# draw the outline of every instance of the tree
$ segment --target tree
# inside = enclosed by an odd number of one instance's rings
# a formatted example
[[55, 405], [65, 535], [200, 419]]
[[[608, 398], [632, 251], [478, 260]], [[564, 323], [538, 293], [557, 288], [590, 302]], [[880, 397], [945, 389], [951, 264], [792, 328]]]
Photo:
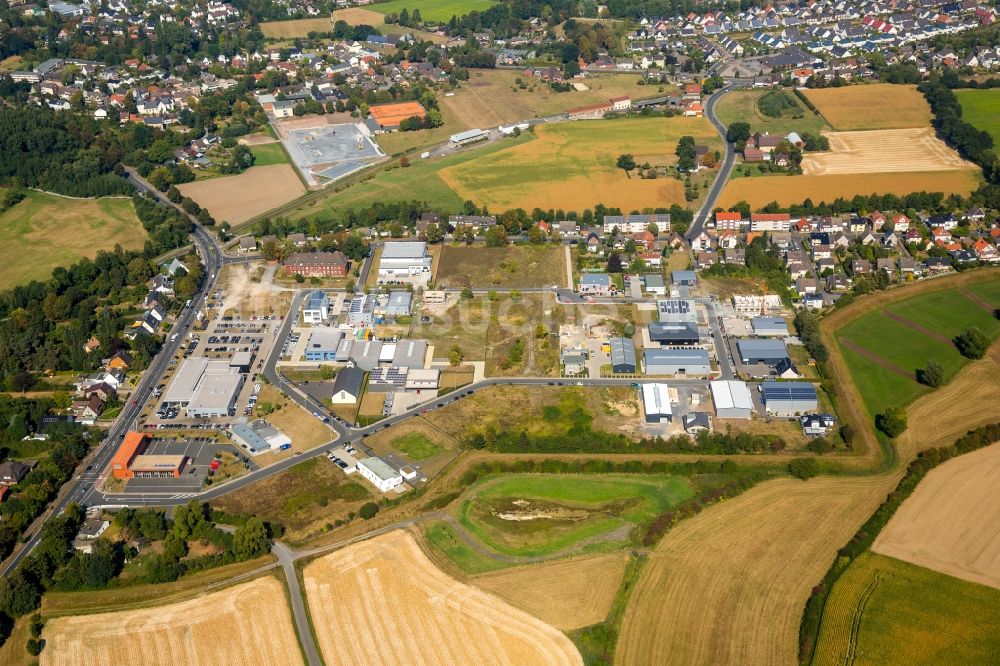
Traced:
[[636, 164], [632, 154], [621, 154], [617, 159], [616, 163], [617, 167], [627, 172], [636, 169]]
[[36, 583], [25, 576], [21, 569], [16, 569], [14, 573], [0, 580], [0, 610], [11, 617], [16, 618], [26, 614], [37, 608], [41, 595], [41, 591]]
[[877, 415], [875, 419], [875, 424], [878, 429], [893, 439], [904, 432], [907, 426], [906, 415], [905, 411], [900, 408], [891, 408]]
[[737, 148], [742, 148], [751, 137], [751, 129], [749, 123], [743, 122], [734, 122], [729, 125], [727, 129], [727, 141], [734, 144]]
[[622, 273], [622, 264], [621, 255], [617, 252], [611, 252], [607, 260], [606, 269], [608, 273]]
[[788, 468], [790, 474], [795, 477], [802, 480], [806, 480], [817, 475], [819, 471], [819, 467], [817, 461], [813, 458], [799, 458], [789, 463]]
[[497, 224], [490, 227], [485, 233], [486, 245], [488, 247], [503, 247], [508, 244], [507, 235], [507, 231], [501, 224]]
[[461, 364], [463, 360], [464, 356], [462, 349], [456, 344], [452, 346], [449, 352], [449, 363], [453, 366], [457, 366]]
[[460, 293], [460, 300], [471, 300], [474, 295], [472, 289], [468, 287], [464, 287]]
[[175, 510], [173, 532], [181, 539], [186, 540], [202, 538], [209, 527], [205, 505], [193, 498], [185, 505], [179, 507]]
[[359, 516], [365, 520], [369, 520], [375, 516], [378, 513], [379, 509], [378, 505], [372, 502], [366, 502], [359, 510]]
[[961, 354], [971, 359], [978, 359], [983, 358], [990, 344], [989, 339], [976, 327], [971, 327], [954, 339], [954, 342]]
[[254, 517], [237, 527], [233, 535], [233, 553], [237, 560], [249, 560], [267, 553], [270, 549], [271, 544], [267, 529], [261, 519]]
[[919, 382], [934, 388], [941, 386], [944, 382], [945, 377], [943, 365], [936, 361], [929, 361], [926, 367], [917, 370], [917, 378]]

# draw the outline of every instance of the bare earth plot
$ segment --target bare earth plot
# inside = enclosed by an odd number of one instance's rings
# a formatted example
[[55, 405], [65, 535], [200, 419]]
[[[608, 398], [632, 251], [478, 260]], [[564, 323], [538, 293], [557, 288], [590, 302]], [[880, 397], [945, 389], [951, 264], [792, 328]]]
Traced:
[[178, 189], [208, 210], [218, 223], [226, 222], [236, 225], [291, 201], [305, 193], [305, 188], [291, 165], [285, 163], [267, 166], [253, 167], [238, 175], [203, 180], [179, 185]]
[[802, 163], [804, 175], [848, 174], [898, 172], [925, 172], [976, 169], [975, 165], [966, 161], [934, 135], [932, 128], [905, 129], [825, 133], [830, 141], [830, 152], [806, 153]]
[[184, 664], [303, 664], [282, 584], [275, 578], [268, 576], [189, 601], [163, 606], [123, 612], [54, 618], [46, 624], [43, 635], [46, 645], [41, 657], [41, 665], [84, 664], [95, 666], [117, 666], [124, 663], [136, 665], [173, 666]]
[[[395, 531], [348, 547], [317, 560], [304, 569], [305, 590], [318, 642], [326, 663], [348, 665], [382, 663], [431, 664], [480, 664], [493, 663], [547, 665], [583, 663], [572, 641], [554, 628], [492, 596], [451, 579], [435, 567], [408, 533]], [[365, 638], [350, 635], [351, 628], [356, 628]]]
[[1000, 492], [1000, 443], [953, 459], [931, 471], [903, 504], [877, 538], [872, 547], [873, 551], [926, 567], [959, 578], [1000, 588]]
[[804, 94], [833, 128], [838, 131], [930, 127], [931, 112], [926, 100], [914, 85], [868, 84], [830, 88], [805, 90]]
[[479, 576], [470, 580], [470, 584], [500, 597], [563, 631], [569, 631], [601, 622], [608, 615], [623, 576], [628, 557], [624, 552], [581, 559], [561, 560], [500, 571]]

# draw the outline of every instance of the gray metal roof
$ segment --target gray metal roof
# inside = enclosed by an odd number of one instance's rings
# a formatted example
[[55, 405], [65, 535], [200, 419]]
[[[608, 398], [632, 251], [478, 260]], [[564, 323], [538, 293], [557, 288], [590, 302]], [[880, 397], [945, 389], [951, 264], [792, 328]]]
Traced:
[[605, 273], [584, 273], [580, 279], [580, 285], [609, 285], [611, 282], [611, 278], [609, 274]]
[[664, 363], [672, 364], [677, 363], [699, 363], [707, 365], [710, 363], [707, 351], [700, 349], [646, 349], [644, 352], [644, 360], [647, 365], [651, 363], [655, 364]]
[[815, 388], [811, 383], [805, 382], [785, 382], [768, 381], [760, 383], [765, 402], [776, 400], [817, 400], [817, 395]]
[[693, 322], [651, 322], [647, 326], [651, 340], [658, 342], [663, 342], [697, 340], [699, 337], [698, 325]]
[[357, 462], [367, 468], [383, 481], [389, 481], [396, 478], [400, 478], [400, 472], [390, 466], [380, 458], [376, 457], [368, 457]]
[[743, 358], [768, 358], [779, 359], [787, 357], [787, 350], [784, 341], [780, 340], [766, 339], [739, 339], [737, 343], [740, 353]]
[[335, 394], [343, 390], [355, 397], [359, 396], [361, 392], [364, 375], [363, 371], [359, 368], [355, 367], [345, 367], [338, 372], [333, 384], [333, 393]]
[[386, 242], [383, 247], [381, 257], [383, 259], [420, 258], [426, 256], [426, 242], [420, 241], [395, 241], [393, 242]]
[[396, 345], [392, 363], [395, 367], [418, 368], [423, 368], [427, 349], [427, 342], [423, 340], [400, 340]]
[[632, 340], [625, 338], [618, 337], [610, 339], [612, 365], [617, 365], [626, 364], [636, 366], [636, 359], [635, 348]]
[[230, 429], [231, 434], [241, 443], [244, 444], [251, 453], [259, 453], [270, 449], [269, 443], [254, 430], [247, 425], [238, 423], [232, 425]]

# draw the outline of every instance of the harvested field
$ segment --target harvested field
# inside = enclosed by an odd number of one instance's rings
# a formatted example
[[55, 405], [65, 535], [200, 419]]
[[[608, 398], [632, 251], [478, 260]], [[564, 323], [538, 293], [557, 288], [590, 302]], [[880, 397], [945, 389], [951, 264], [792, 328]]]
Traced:
[[473, 287], [479, 288], [496, 287], [518, 288], [531, 287], [542, 287], [554, 284], [562, 285], [566, 283], [563, 249], [558, 245], [519, 245], [502, 248], [492, 248], [477, 246], [443, 245], [436, 280], [438, 288], [450, 288]]
[[[474, 664], [479, 663], [559, 664], [582, 664], [580, 656], [572, 642], [559, 631], [496, 597], [453, 580], [435, 567], [407, 532], [395, 531], [351, 546], [314, 561], [304, 568], [304, 587], [320, 649], [327, 664], [368, 664], [377, 662]], [[344, 627], [363, 628], [368, 640], [345, 640]]]
[[1000, 485], [1000, 443], [953, 459], [929, 472], [914, 492], [900, 507], [872, 545], [873, 552], [890, 556], [965, 580], [1000, 588], [1000, 493], [995, 492]]
[[487, 156], [478, 156], [463, 164], [442, 169], [439, 177], [463, 199], [469, 199], [493, 209], [523, 208], [529, 210], [536, 207], [581, 210], [599, 203], [629, 209], [685, 204], [683, 181], [668, 177], [641, 180], [635, 172], [630, 176], [616, 166], [616, 158], [623, 153], [632, 153], [637, 163], [668, 167], [676, 164], [675, 146], [682, 135], [692, 135], [697, 143], [709, 145], [711, 149], [721, 148], [720, 138], [705, 118], [676, 117], [586, 121], [538, 126], [535, 130], [536, 139]]
[[[281, 21], [271, 21], [259, 23], [261, 31], [266, 38], [284, 39], [297, 38], [306, 38], [309, 32], [331, 32], [333, 28], [332, 21], [327, 17], [312, 18]], [[372, 25], [380, 25], [381, 21]]]
[[834, 130], [841, 131], [930, 127], [931, 111], [926, 101], [915, 85], [870, 84], [846, 86], [837, 88], [809, 89], [803, 92]]
[[305, 187], [290, 164], [275, 164], [269, 166], [253, 167], [238, 175], [210, 179], [179, 185], [178, 189], [186, 196], [190, 197], [209, 211], [218, 223], [228, 222], [232, 225], [239, 224], [291, 201], [305, 193]]
[[947, 171], [967, 169], [976, 170], [977, 166], [962, 159], [959, 155], [936, 136], [932, 128], [925, 128], [825, 133], [830, 142], [830, 152], [805, 153], [802, 163], [804, 175], [819, 175], [893, 172], [897, 173]]
[[[189, 601], [159, 607], [123, 612], [54, 618], [46, 624], [43, 635], [46, 645], [41, 657], [41, 664], [91, 664], [97, 666], [114, 666], [121, 663], [173, 666], [180, 664], [224, 663], [241, 664], [303, 664], [283, 585], [276, 578], [267, 576]], [[259, 631], [260, 618], [267, 618], [267, 631]]]
[[749, 178], [739, 178], [728, 181], [716, 206], [728, 207], [742, 200], [746, 201], [755, 209], [761, 208], [772, 201], [785, 205], [799, 204], [808, 197], [815, 202], [831, 202], [838, 197], [849, 198], [857, 195], [884, 194], [904, 195], [917, 191], [953, 193], [966, 196], [978, 187], [981, 179], [978, 171], [970, 169], [948, 171], [892, 173], [768, 176]]
[[622, 578], [628, 558], [626, 554], [620, 553], [587, 558], [566, 560], [526, 566], [478, 576], [468, 581], [474, 586], [498, 596], [563, 631], [569, 631], [601, 622], [609, 612]]

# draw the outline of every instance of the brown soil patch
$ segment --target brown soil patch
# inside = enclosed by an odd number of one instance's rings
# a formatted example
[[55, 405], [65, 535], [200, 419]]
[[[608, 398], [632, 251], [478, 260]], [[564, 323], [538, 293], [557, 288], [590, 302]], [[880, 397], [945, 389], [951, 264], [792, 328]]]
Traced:
[[840, 343], [852, 351], [866, 358], [877, 365], [893, 373], [910, 380], [915, 380], [914, 374], [894, 364], [875, 353], [860, 346], [849, 340], [844, 339], [840, 339]]
[[476, 577], [469, 581], [472, 585], [501, 597], [513, 605], [534, 615], [563, 631], [569, 631], [601, 622], [609, 612], [622, 578], [628, 558], [624, 553], [581, 559], [563, 560], [505, 570]]
[[977, 169], [976, 165], [964, 160], [936, 136], [932, 127], [923, 128], [825, 133], [830, 142], [830, 150], [825, 152], [807, 153], [801, 163], [804, 175], [852, 174], [895, 172], [926, 172]]
[[[306, 38], [309, 32], [332, 32], [333, 24], [328, 16], [302, 19], [264, 22], [260, 24], [261, 31], [266, 38]], [[370, 25], [381, 25], [381, 21]]]
[[903, 504], [877, 538], [872, 547], [873, 551], [935, 570], [959, 578], [1000, 588], [1000, 495], [995, 491], [1000, 485], [1000, 445], [995, 445], [956, 458], [931, 471]]
[[265, 134], [255, 134], [242, 137], [239, 139], [239, 143], [249, 146], [272, 144], [278, 142], [272, 136]]
[[[55, 618], [47, 623], [43, 635], [46, 645], [41, 657], [42, 666], [61, 664], [92, 664], [96, 666], [115, 666], [121, 663], [172, 666], [179, 664], [303, 664], [282, 584], [276, 578], [268, 576], [182, 603], [131, 611]], [[266, 631], [261, 629], [261, 618], [266, 618]]]
[[183, 184], [177, 187], [185, 196], [189, 196], [209, 211], [218, 223], [226, 222], [236, 225], [291, 201], [305, 193], [305, 188], [291, 165], [285, 163], [251, 168], [239, 175], [209, 179]]
[[[575, 646], [559, 631], [494, 596], [455, 581], [438, 570], [422, 552], [410, 534], [398, 530], [339, 550], [308, 565], [304, 571], [305, 590], [320, 649], [327, 664], [418, 663], [479, 664], [485, 663], [556, 664], [583, 664]], [[352, 627], [365, 632], [365, 640], [356, 639], [345, 633]]]

